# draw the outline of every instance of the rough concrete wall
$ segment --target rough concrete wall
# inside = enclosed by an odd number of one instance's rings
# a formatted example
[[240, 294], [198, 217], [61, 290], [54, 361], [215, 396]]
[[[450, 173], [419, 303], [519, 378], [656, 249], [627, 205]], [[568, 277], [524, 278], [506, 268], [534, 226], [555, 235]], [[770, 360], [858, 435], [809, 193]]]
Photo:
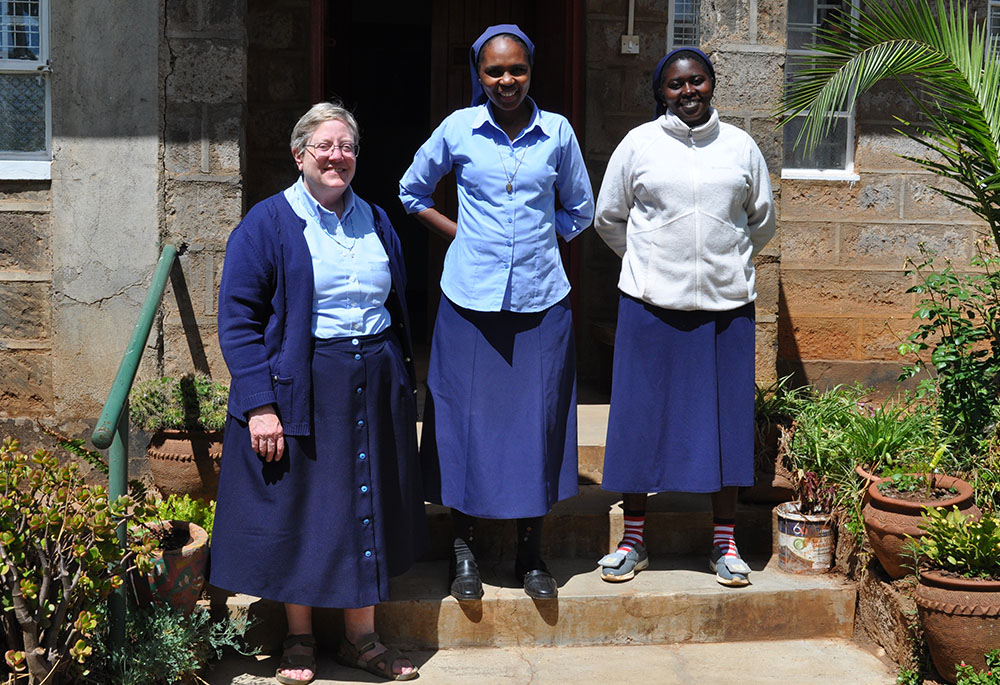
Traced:
[[134, 324], [156, 260], [159, 237], [159, 163], [157, 63], [161, 5], [154, 0], [123, 3], [54, 3], [52, 9], [52, 66], [53, 157], [51, 191], [51, 291], [47, 293], [51, 308], [50, 354], [51, 386], [45, 408], [64, 426], [98, 416]]
[[199, 370], [226, 381], [228, 373], [218, 348], [216, 325], [216, 300], [226, 240], [243, 215], [243, 145], [246, 105], [246, 8], [244, 0], [165, 0], [165, 21], [159, 67], [163, 116], [160, 129], [163, 143], [162, 230], [164, 242], [176, 245], [182, 251], [164, 298], [162, 371], [171, 375]]
[[[584, 152], [595, 188], [599, 188], [609, 156], [627, 131], [651, 118], [653, 107], [650, 80], [657, 61], [666, 52], [668, 4], [667, 0], [637, 0], [635, 8], [635, 32], [640, 38], [640, 55], [620, 55], [620, 36], [626, 32], [628, 3], [616, 0], [589, 0], [586, 6], [586, 148]], [[701, 0], [701, 46], [713, 59], [719, 78], [713, 102], [723, 120], [747, 130], [755, 138], [767, 159], [777, 199], [780, 193], [780, 140], [767, 116], [780, 91], [784, 62], [784, 6], [762, 0]], [[582, 290], [581, 373], [597, 378], [610, 377], [610, 347], [599, 342], [602, 332], [614, 324], [617, 305], [617, 284], [620, 262], [592, 230], [583, 235]], [[758, 259], [757, 342], [757, 380], [767, 384], [775, 378], [776, 358], [779, 248], [776, 239]]]

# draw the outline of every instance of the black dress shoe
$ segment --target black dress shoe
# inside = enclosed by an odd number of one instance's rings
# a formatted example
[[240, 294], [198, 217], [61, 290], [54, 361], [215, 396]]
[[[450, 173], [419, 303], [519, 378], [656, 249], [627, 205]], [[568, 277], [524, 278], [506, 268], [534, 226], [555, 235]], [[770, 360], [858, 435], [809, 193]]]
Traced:
[[558, 596], [558, 589], [556, 581], [550, 573], [544, 568], [529, 570], [523, 574], [523, 585], [525, 593], [531, 598], [540, 600], [551, 599], [556, 599]]
[[464, 559], [455, 562], [455, 568], [450, 588], [450, 595], [460, 601], [478, 600], [485, 596], [477, 565], [473, 559]]

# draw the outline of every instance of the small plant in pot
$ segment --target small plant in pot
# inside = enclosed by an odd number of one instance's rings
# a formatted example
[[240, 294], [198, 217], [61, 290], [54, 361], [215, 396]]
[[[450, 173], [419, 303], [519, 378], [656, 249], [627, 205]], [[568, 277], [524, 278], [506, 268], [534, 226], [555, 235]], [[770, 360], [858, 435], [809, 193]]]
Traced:
[[810, 574], [827, 572], [832, 567], [835, 536], [834, 517], [833, 513], [838, 489], [815, 472], [799, 470], [796, 475], [795, 488], [796, 499], [777, 506], [779, 566], [784, 571]]
[[[185, 613], [191, 613], [200, 597], [205, 581], [208, 560], [210, 523], [214, 512], [214, 502], [207, 505], [186, 495], [182, 498], [173, 495], [160, 502], [147, 502], [144, 515], [136, 520], [130, 528], [131, 542], [136, 561], [136, 571], [132, 577], [137, 598], [146, 604], [167, 604]], [[208, 530], [186, 518], [196, 518], [201, 522], [208, 522]]]
[[151, 472], [157, 487], [164, 496], [188, 494], [195, 498], [214, 499], [217, 488], [222, 448], [222, 430], [225, 423], [228, 398], [228, 387], [202, 374], [192, 374], [178, 378], [166, 377], [136, 384], [130, 395], [130, 417], [133, 424], [153, 434], [147, 449]]
[[915, 595], [919, 617], [935, 668], [946, 681], [954, 683], [957, 677], [956, 665], [962, 663], [982, 670], [987, 666], [984, 654], [1000, 645], [1000, 516], [977, 518], [953, 508], [928, 508], [924, 510], [921, 523], [922, 537], [907, 540], [907, 548], [919, 564], [918, 583]]
[[974, 491], [969, 483], [958, 478], [935, 473], [937, 466], [946, 451], [946, 446], [940, 446], [929, 461], [914, 465], [913, 471], [898, 471], [870, 483], [867, 493], [868, 499], [863, 509], [864, 523], [870, 545], [881, 566], [892, 579], [899, 579], [907, 574], [904, 546], [908, 538], [919, 538], [923, 533], [921, 526], [925, 507], [956, 508], [974, 519], [979, 519], [982, 514], [974, 502]]

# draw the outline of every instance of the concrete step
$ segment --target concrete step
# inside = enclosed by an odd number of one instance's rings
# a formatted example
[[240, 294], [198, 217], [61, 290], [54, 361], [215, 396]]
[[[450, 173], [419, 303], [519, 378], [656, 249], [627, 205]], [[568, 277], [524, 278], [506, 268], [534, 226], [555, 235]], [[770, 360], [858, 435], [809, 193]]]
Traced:
[[[464, 685], [468, 683], [553, 685], [575, 683], [618, 683], [639, 682], [660, 685], [698, 685], [732, 681], [744, 685], [772, 685], [779, 682], [800, 685], [884, 685], [895, 682], [895, 670], [847, 639], [818, 639], [715, 644], [624, 645], [550, 648], [530, 646], [513, 646], [501, 648], [470, 648], [412, 652], [408, 653], [420, 670], [419, 682], [441, 685]], [[210, 685], [272, 685], [278, 657], [243, 657], [229, 653], [213, 670], [202, 675]], [[372, 675], [336, 664], [330, 652], [320, 651], [316, 685], [343, 685], [384, 682]]]
[[[602, 491], [598, 485], [582, 485], [578, 496], [558, 503], [546, 518], [543, 533], [543, 554], [544, 558], [599, 559], [621, 540], [624, 527], [619, 494]], [[707, 553], [713, 531], [710, 496], [702, 494], [678, 493], [660, 493], [649, 498], [645, 536], [647, 547], [653, 555], [689, 555]], [[766, 555], [772, 551], [772, 506], [741, 504], [738, 511], [737, 541], [743, 554]], [[516, 525], [514, 521], [480, 520], [478, 532], [479, 557], [513, 561], [516, 553]], [[451, 551], [451, 526], [449, 508], [428, 504], [427, 517], [430, 540], [426, 560], [447, 559]]]
[[[837, 576], [803, 576], [784, 573], [766, 559], [750, 559], [752, 585], [742, 588], [721, 587], [708, 571], [706, 557], [652, 557], [650, 568], [628, 583], [613, 584], [600, 580], [595, 561], [556, 559], [548, 563], [561, 588], [558, 601], [533, 601], [514, 580], [510, 562], [486, 563], [481, 567], [486, 593], [482, 601], [459, 603], [448, 595], [447, 562], [420, 563], [391, 583], [392, 600], [376, 606], [376, 624], [381, 635], [396, 645], [410, 649], [429, 649], [482, 646], [524, 646], [700, 643], [818, 638], [848, 638], [852, 637], [856, 593], [853, 585]], [[271, 648], [279, 645], [285, 628], [281, 604], [239, 595], [227, 599], [229, 612], [248, 612], [260, 620], [249, 639]], [[317, 610], [314, 629], [320, 642], [335, 645], [341, 632], [339, 611]]]

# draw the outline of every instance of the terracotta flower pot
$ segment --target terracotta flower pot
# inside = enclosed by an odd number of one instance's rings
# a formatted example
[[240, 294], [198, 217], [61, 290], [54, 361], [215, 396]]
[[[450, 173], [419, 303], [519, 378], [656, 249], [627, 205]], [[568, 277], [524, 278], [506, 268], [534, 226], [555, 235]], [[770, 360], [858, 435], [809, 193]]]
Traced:
[[951, 508], [955, 505], [964, 514], [973, 516], [976, 521], [981, 517], [981, 512], [973, 502], [973, 488], [969, 483], [950, 476], [936, 475], [934, 482], [935, 487], [956, 489], [957, 495], [942, 500], [912, 501], [892, 498], [880, 493], [878, 484], [888, 479], [880, 478], [871, 483], [867, 491], [868, 500], [862, 511], [868, 539], [876, 556], [888, 575], [894, 579], [902, 578], [909, 572], [902, 565], [911, 561], [902, 549], [907, 535], [918, 539], [925, 532], [918, 526], [922, 523], [921, 512], [926, 506]]
[[160, 525], [168, 525], [187, 534], [187, 542], [180, 548], [158, 552], [153, 561], [152, 569], [146, 574], [136, 574], [135, 581], [136, 592], [141, 600], [151, 603], [167, 603], [189, 614], [193, 610], [200, 596], [204, 585], [209, 549], [207, 532], [198, 525], [185, 521], [164, 521]]
[[980, 670], [986, 668], [984, 654], [1000, 646], [1000, 581], [968, 579], [947, 576], [938, 571], [923, 571], [915, 595], [918, 612], [930, 653], [936, 669], [945, 680], [952, 683], [956, 682], [956, 664], [964, 662]]
[[162, 430], [154, 434], [147, 448], [150, 469], [156, 486], [164, 496], [189, 494], [192, 498], [212, 499], [216, 497], [221, 459], [223, 431], [196, 431]]

